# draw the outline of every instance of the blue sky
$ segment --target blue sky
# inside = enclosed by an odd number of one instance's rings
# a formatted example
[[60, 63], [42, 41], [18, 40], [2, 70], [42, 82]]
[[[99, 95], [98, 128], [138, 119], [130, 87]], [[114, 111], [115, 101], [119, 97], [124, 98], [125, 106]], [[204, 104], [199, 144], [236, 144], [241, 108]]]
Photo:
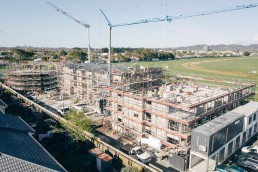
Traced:
[[[241, 10], [186, 19], [176, 20], [170, 23], [164, 22], [153, 23], [113, 28], [112, 35], [112, 46], [119, 47], [159, 47], [163, 48], [170, 47], [185, 46], [199, 44], [230, 44], [234, 43], [248, 45], [246, 44], [258, 43], [258, 7], [254, 8]], [[106, 21], [99, 11], [102, 8], [110, 20], [114, 24], [128, 22], [157, 17], [163, 17], [167, 14], [169, 15], [188, 14], [225, 8], [245, 4], [258, 3], [258, 1], [252, 0], [188, 0], [115, 0], [52, 0], [52, 2], [73, 16], [91, 25], [91, 43], [93, 48], [100, 48], [108, 46], [108, 26]], [[20, 46], [57, 47], [86, 47], [88, 43], [88, 39], [87, 30], [83, 27], [61, 14], [56, 12], [54, 9], [47, 5], [45, 0], [0, 0], [0, 46]]]

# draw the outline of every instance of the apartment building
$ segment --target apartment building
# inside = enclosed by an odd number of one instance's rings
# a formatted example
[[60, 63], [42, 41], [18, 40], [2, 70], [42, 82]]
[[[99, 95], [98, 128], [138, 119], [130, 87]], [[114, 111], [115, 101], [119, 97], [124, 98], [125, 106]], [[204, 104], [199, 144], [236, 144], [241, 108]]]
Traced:
[[[83, 63], [79, 64], [68, 64], [63, 67], [60, 78], [60, 90], [62, 94], [66, 94], [72, 98], [79, 100], [83, 100], [89, 105], [100, 111], [103, 109], [104, 97], [108, 95], [107, 91], [104, 89], [108, 83], [108, 64]], [[111, 76], [112, 86], [117, 87], [115, 86], [126, 84], [143, 80], [147, 78], [155, 79], [158, 78], [162, 78], [164, 74], [164, 69], [160, 68], [147, 68], [137, 65], [132, 66], [134, 67], [128, 67], [120, 65], [114, 65], [112, 68], [112, 74]]]
[[198, 85], [196, 85], [188, 81], [180, 82], [159, 86], [149, 81], [145, 81], [145, 88], [139, 90], [133, 89], [109, 88], [111, 96], [107, 98], [110, 104], [105, 108], [111, 115], [112, 126], [114, 131], [136, 138], [151, 138], [150, 145], [154, 142], [156, 143], [155, 147], [157, 148], [163, 146], [171, 148], [171, 152], [184, 158], [180, 160], [185, 162], [181, 167], [177, 167], [181, 170], [186, 168], [190, 153], [191, 133], [193, 129], [217, 117], [226, 112], [246, 103], [254, 94], [255, 85], [253, 84], [238, 87], [238, 88], [213, 87]]

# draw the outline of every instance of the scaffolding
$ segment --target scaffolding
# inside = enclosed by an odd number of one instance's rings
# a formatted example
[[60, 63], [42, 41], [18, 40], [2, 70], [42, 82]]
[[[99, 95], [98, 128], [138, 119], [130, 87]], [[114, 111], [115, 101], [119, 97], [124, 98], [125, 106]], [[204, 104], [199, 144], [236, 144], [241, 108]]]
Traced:
[[6, 84], [10, 86], [14, 89], [18, 91], [28, 92], [39, 93], [55, 89], [57, 89], [58, 85], [58, 72], [56, 66], [56, 64], [50, 63], [28, 63], [26, 64], [21, 64], [18, 66], [15, 65], [14, 68], [9, 67], [8, 75], [6, 80]]
[[177, 82], [164, 84], [161, 79], [149, 79], [144, 80], [122, 85], [109, 87], [106, 89], [110, 92], [110, 96], [107, 97], [108, 103], [106, 108], [106, 111], [112, 115], [112, 128], [118, 132], [124, 132], [123, 128], [127, 128], [126, 132], [136, 133], [139, 138], [148, 136], [152, 136], [160, 140], [163, 145], [172, 148], [171, 152], [187, 159], [189, 158], [189, 146], [191, 143], [191, 130], [221, 115], [226, 112], [246, 103], [255, 93], [255, 89], [256, 85], [252, 83], [246, 83], [242, 84], [236, 83], [235, 87], [213, 86], [204, 85], [189, 81], [189, 79], [177, 80]]

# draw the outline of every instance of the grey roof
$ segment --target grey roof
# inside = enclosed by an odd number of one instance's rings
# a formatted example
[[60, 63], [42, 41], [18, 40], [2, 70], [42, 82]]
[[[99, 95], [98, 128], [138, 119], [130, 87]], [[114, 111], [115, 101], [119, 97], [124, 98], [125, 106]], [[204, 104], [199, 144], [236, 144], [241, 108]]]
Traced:
[[[28, 133], [35, 131], [29, 127], [21, 118], [10, 115], [0, 114], [0, 153], [8, 155], [17, 159], [17, 163], [22, 160], [28, 164], [32, 164], [43, 167], [51, 169], [55, 171], [66, 171], [40, 144]], [[23, 165], [23, 167], [30, 167], [34, 165]], [[22, 171], [32, 171], [28, 169]], [[1, 163], [1, 167], [5, 165]], [[11, 164], [4, 164], [8, 166]], [[2, 167], [0, 168], [6, 168]]]
[[0, 158], [0, 171], [5, 172], [53, 172], [56, 170], [49, 169], [45, 167], [22, 160], [5, 154], [1, 153]]
[[231, 111], [233, 112], [242, 114], [246, 116], [252, 115], [254, 113], [258, 111], [258, 102], [254, 102], [252, 101], [248, 103], [233, 110]]
[[[87, 63], [72, 63], [67, 65], [69, 68], [82, 69], [92, 72], [103, 73], [107, 73], [108, 71], [108, 64], [103, 64]], [[121, 65], [114, 65], [112, 69], [112, 70], [116, 72], [127, 73], [131, 71], [128, 68], [128, 67]]]
[[16, 130], [20, 131], [31, 132], [35, 132], [34, 129], [33, 129], [25, 122], [19, 117], [11, 115], [4, 114], [0, 114], [0, 129]]
[[203, 133], [205, 135], [211, 135], [215, 133], [226, 126], [236, 121], [242, 117], [244, 116], [241, 114], [230, 111], [226, 113], [204, 124], [194, 129], [193, 132]]
[[7, 106], [0, 98], [0, 106], [2, 106], [7, 107]]

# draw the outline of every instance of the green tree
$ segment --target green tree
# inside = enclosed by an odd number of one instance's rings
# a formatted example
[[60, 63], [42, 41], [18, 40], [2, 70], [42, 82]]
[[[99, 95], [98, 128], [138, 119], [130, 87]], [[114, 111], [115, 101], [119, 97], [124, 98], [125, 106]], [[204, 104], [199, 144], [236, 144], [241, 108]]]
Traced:
[[250, 52], [246, 51], [242, 54], [245, 56], [249, 56], [250, 54]]
[[66, 119], [67, 119], [72, 122], [77, 126], [81, 128], [83, 130], [85, 130], [91, 133], [93, 132], [93, 127], [92, 122], [89, 118], [88, 120], [84, 115], [84, 112], [79, 111], [79, 112], [73, 109], [70, 109], [69, 113], [66, 117]]
[[64, 56], [67, 55], [67, 52], [63, 50], [60, 50], [57, 55], [60, 57], [60, 56]]
[[16, 60], [31, 60], [33, 55], [34, 55], [34, 52], [30, 51], [31, 52], [20, 49], [14, 48], [10, 51], [15, 55], [16, 55], [18, 59]]
[[85, 62], [83, 61], [87, 60], [87, 53], [86, 53], [80, 48], [77, 47], [73, 48], [73, 49], [69, 51], [68, 55], [70, 58], [71, 59], [74, 61]]

